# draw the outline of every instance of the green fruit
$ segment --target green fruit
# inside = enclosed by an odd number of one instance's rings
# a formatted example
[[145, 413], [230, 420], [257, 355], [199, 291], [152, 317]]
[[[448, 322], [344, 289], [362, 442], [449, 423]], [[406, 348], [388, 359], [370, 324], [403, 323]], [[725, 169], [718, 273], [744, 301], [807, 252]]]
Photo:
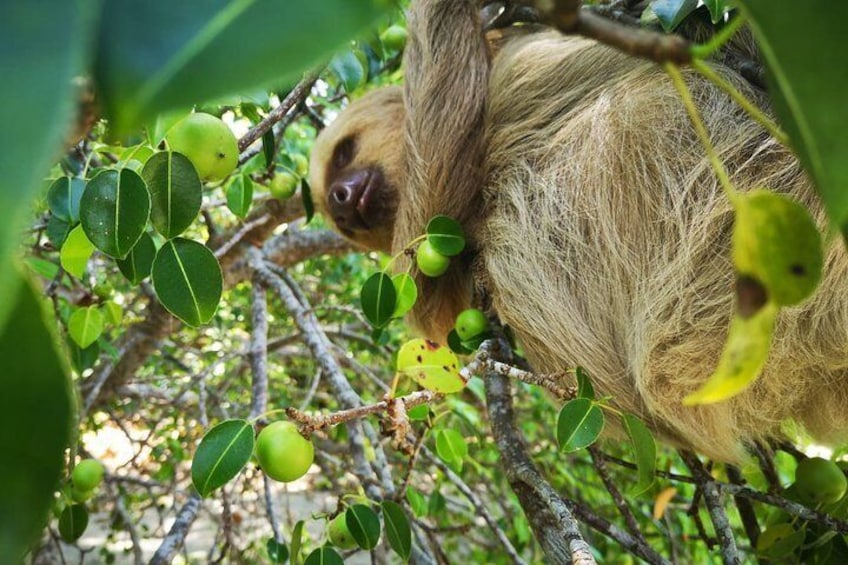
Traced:
[[284, 170], [278, 170], [272, 178], [268, 185], [271, 195], [278, 200], [286, 200], [292, 196], [296, 191], [300, 180], [293, 174]]
[[485, 331], [487, 327], [487, 320], [483, 312], [475, 308], [463, 310], [456, 318], [455, 329], [457, 334], [461, 340], [466, 341], [471, 339], [479, 335]]
[[803, 460], [797, 465], [795, 485], [800, 500], [806, 504], [814, 506], [838, 502], [845, 494], [848, 484], [845, 475], [835, 462], [818, 457]]
[[102, 481], [104, 474], [104, 467], [99, 461], [92, 459], [86, 459], [79, 462], [74, 468], [71, 475], [72, 484], [74, 488], [81, 492], [91, 491], [97, 487]]
[[416, 255], [416, 262], [421, 272], [427, 276], [432, 277], [437, 277], [443, 274], [447, 269], [451, 260], [437, 251], [433, 248], [429, 241], [424, 240], [419, 246]]
[[303, 476], [308, 470], [314, 459], [314, 449], [312, 443], [300, 434], [295, 424], [287, 421], [277, 421], [264, 428], [260, 433], [256, 442], [255, 453], [261, 468], [271, 479], [282, 482], [291, 482]]
[[335, 546], [341, 549], [352, 549], [358, 546], [348, 527], [346, 521], [346, 512], [342, 512], [330, 521], [328, 528], [328, 534], [330, 542]]
[[290, 155], [296, 174], [302, 178], [306, 177], [308, 173], [309, 167], [309, 162], [308, 158], [304, 155], [299, 153], [294, 154]]
[[95, 489], [89, 490], [83, 490], [73, 484], [70, 491], [70, 495], [72, 500], [77, 503], [81, 503], [86, 501], [93, 497], [95, 493]]
[[193, 164], [202, 180], [221, 180], [228, 176], [237, 166], [239, 153], [237, 141], [233, 133], [223, 121], [212, 115], [200, 112], [191, 114], [174, 125], [166, 136], [169, 148], [186, 156]]
[[408, 35], [407, 31], [404, 27], [397, 25], [392, 25], [380, 34], [380, 38], [384, 46], [388, 49], [397, 51], [403, 49], [407, 40]]

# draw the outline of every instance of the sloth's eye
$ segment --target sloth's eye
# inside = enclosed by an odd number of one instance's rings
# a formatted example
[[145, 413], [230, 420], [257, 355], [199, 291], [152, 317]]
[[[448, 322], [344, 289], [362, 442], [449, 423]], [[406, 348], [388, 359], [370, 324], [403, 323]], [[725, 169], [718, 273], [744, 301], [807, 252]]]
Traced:
[[342, 169], [348, 165], [349, 165], [353, 158], [355, 147], [355, 141], [353, 137], [346, 137], [340, 142], [335, 147], [332, 160], [334, 168], [337, 170]]

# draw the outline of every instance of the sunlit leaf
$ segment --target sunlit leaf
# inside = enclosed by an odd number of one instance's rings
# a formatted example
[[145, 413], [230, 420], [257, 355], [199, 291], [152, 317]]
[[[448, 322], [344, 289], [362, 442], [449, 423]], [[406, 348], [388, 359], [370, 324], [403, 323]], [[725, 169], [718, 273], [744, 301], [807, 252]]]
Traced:
[[253, 451], [254, 443], [254, 428], [247, 420], [237, 420], [224, 421], [210, 429], [204, 436], [199, 445], [192, 461], [191, 472], [193, 485], [200, 495], [205, 497], [234, 478], [248, 462]]
[[449, 257], [457, 255], [465, 248], [465, 238], [463, 230], [459, 223], [455, 220], [447, 216], [439, 215], [432, 218], [426, 227], [427, 239], [433, 249], [442, 255]]
[[666, 487], [655, 497], [652, 513], [653, 520], [661, 520], [664, 516], [667, 508], [678, 491], [676, 487]]
[[88, 239], [83, 230], [82, 226], [79, 225], [70, 231], [60, 251], [60, 261], [63, 269], [72, 275], [78, 278], [82, 278], [89, 259], [94, 251], [95, 247]]
[[557, 422], [557, 440], [562, 451], [570, 452], [587, 447], [596, 441], [604, 427], [604, 416], [602, 410], [590, 400], [585, 398], [577, 398], [566, 403], [560, 411]]
[[78, 346], [84, 349], [96, 341], [103, 331], [104, 323], [104, 317], [100, 310], [96, 305], [77, 309], [70, 317], [68, 321], [68, 331], [70, 336]]
[[629, 489], [630, 495], [637, 496], [651, 488], [655, 480], [656, 462], [656, 443], [649, 429], [641, 420], [630, 414], [625, 413], [622, 417], [623, 426], [630, 440], [630, 444], [637, 468], [637, 483]]
[[425, 516], [428, 511], [428, 504], [426, 498], [418, 490], [408, 486], [406, 490], [406, 498], [414, 515], [419, 518]]
[[392, 280], [396, 295], [396, 304], [392, 317], [399, 318], [405, 315], [414, 305], [417, 299], [418, 293], [417, 287], [412, 277], [404, 273], [393, 275]]
[[426, 389], [441, 393], [453, 393], [462, 390], [466, 384], [459, 372], [459, 364], [455, 355], [447, 348], [425, 339], [414, 339], [404, 344], [399, 351], [397, 358], [397, 371], [410, 377]]
[[189, 325], [198, 326], [208, 322], [216, 312], [223, 291], [223, 279], [220, 265], [212, 252], [202, 244], [182, 238], [175, 238], [165, 243], [157, 253], [152, 266], [151, 276], [155, 290], [160, 301], [166, 309]]
[[468, 453], [468, 447], [464, 437], [458, 432], [452, 429], [440, 429], [435, 432], [436, 451], [440, 458], [444, 461], [456, 472], [461, 472], [463, 460]]

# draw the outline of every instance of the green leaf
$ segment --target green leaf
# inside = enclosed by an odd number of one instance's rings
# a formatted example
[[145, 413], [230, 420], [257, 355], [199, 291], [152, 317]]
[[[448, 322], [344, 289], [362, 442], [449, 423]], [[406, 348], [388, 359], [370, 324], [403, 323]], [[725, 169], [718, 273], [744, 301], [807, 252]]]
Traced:
[[153, 240], [150, 235], [145, 232], [130, 252], [125, 259], [120, 259], [115, 262], [123, 275], [135, 286], [150, 275], [154, 259], [156, 255], [156, 249]]
[[104, 323], [104, 319], [103, 315], [97, 306], [89, 306], [89, 307], [77, 309], [70, 317], [68, 321], [68, 331], [70, 336], [78, 346], [84, 349], [96, 341], [103, 331]]
[[304, 562], [304, 565], [344, 565], [344, 561], [338, 553], [331, 546], [324, 546], [313, 551], [309, 554]]
[[345, 522], [351, 534], [362, 549], [369, 550], [374, 549], [379, 541], [381, 528], [378, 515], [368, 506], [361, 504], [355, 504], [346, 510], [345, 515]]
[[688, 15], [694, 11], [698, 5], [698, 0], [655, 0], [649, 5], [653, 12], [659, 20], [663, 28], [666, 32], [670, 32], [676, 29]]
[[299, 520], [295, 525], [292, 531], [291, 543], [290, 546], [291, 564], [296, 565], [299, 563], [302, 544], [302, 538], [305, 524], [305, 520]]
[[49, 329], [56, 326], [52, 314], [48, 321], [39, 299], [40, 291], [26, 282], [16, 284], [18, 290], [4, 299], [10, 303], [10, 322], [0, 332], [0, 357], [3, 361], [3, 372], [0, 381], [0, 450], [3, 462], [0, 466], [0, 509], [0, 554], [5, 562], [18, 562], [43, 531], [64, 466], [64, 459], [71, 433], [73, 406], [71, 384], [55, 347], [55, 337]]
[[403, 316], [411, 310], [417, 300], [418, 292], [417, 287], [412, 277], [405, 273], [393, 275], [392, 280], [396, 295], [396, 303], [395, 308], [392, 314], [392, 318], [399, 318]]
[[49, 280], [54, 278], [59, 273], [59, 268], [57, 264], [48, 260], [30, 256], [24, 259], [24, 263], [37, 274], [44, 278]]
[[417, 490], [412, 487], [407, 487], [406, 492], [406, 497], [411, 509], [415, 516], [420, 518], [428, 514], [428, 504], [426, 498]]
[[[270, 129], [264, 133], [262, 137], [262, 142], [263, 154], [267, 168], [271, 168], [274, 162], [276, 149], [276, 141], [273, 129]], [[252, 121], [259, 122], [258, 112], [257, 114], [256, 119]]]
[[201, 496], [205, 497], [234, 478], [248, 462], [252, 454], [254, 445], [254, 428], [247, 420], [234, 419], [222, 422], [209, 430], [202, 439], [193, 458], [191, 468], [192, 482], [195, 488]]
[[88, 240], [80, 224], [70, 231], [60, 251], [60, 262], [64, 270], [77, 278], [82, 278], [89, 259], [94, 251], [94, 245]]
[[384, 500], [381, 504], [384, 521], [384, 527], [389, 545], [406, 563], [411, 556], [412, 546], [411, 530], [408, 519], [402, 507], [395, 502], [388, 500]]
[[638, 479], [637, 484], [630, 489], [630, 494], [637, 496], [650, 489], [654, 482], [656, 466], [656, 446], [654, 438], [650, 431], [641, 420], [630, 414], [625, 413], [622, 418], [622, 422], [629, 438], [637, 468]]
[[331, 53], [339, 46], [375, 21], [387, 3], [379, 0], [351, 2], [347, 0], [325, 0], [319, 3], [309, 0], [235, 0], [204, 0], [188, 3], [178, 3], [155, 0], [140, 3], [132, 0], [112, 0], [104, 4], [95, 76], [106, 112], [118, 136], [126, 133], [144, 120], [168, 108], [187, 107], [198, 102], [252, 89], [295, 81], [299, 73]]
[[391, 319], [396, 308], [397, 298], [394, 284], [391, 278], [384, 272], [378, 272], [368, 278], [362, 287], [360, 295], [361, 308], [365, 316], [372, 325], [379, 328], [385, 326]]
[[153, 155], [146, 163], [142, 171], [142, 176], [150, 193], [151, 203], [150, 219], [155, 229], [167, 239], [180, 235], [196, 218], [200, 210], [202, 198], [202, 185], [196, 170], [189, 160], [183, 154], [171, 152], [160, 152]]
[[438, 490], [434, 490], [429, 497], [427, 508], [427, 514], [432, 517], [437, 517], [445, 511], [447, 502], [445, 498]]
[[684, 398], [684, 405], [706, 404], [718, 402], [734, 396], [746, 388], [756, 380], [766, 362], [770, 348], [776, 318], [779, 308], [768, 302], [753, 315], [746, 318], [736, 315], [731, 322], [728, 337], [717, 368], [701, 388]]
[[314, 203], [310, 186], [306, 179], [302, 179], [300, 187], [301, 198], [304, 207], [306, 220], [305, 224], [309, 224], [314, 216]]
[[344, 86], [345, 92], [349, 94], [355, 91], [364, 81], [366, 77], [366, 71], [357, 57], [352, 50], [348, 49], [335, 55], [330, 62], [329, 68], [339, 79]]
[[732, 252], [735, 268], [740, 275], [752, 277], [764, 286], [769, 300], [781, 306], [798, 304], [814, 292], [821, 278], [823, 259], [821, 236], [808, 210], [802, 205], [788, 197], [765, 190], [755, 190], [738, 195], [734, 200], [735, 216], [732, 239]]
[[711, 20], [714, 25], [724, 21], [724, 15], [732, 9], [731, 0], [704, 0], [704, 3], [708, 10], [711, 16]]
[[465, 237], [461, 226], [457, 221], [449, 217], [441, 215], [437, 215], [430, 220], [426, 228], [427, 240], [435, 251], [445, 256], [449, 257], [458, 255], [465, 248]]
[[575, 371], [578, 387], [578, 391], [577, 396], [580, 398], [586, 398], [593, 401], [595, 397], [593, 386], [589, 377], [582, 367], [578, 366]]
[[68, 543], [73, 543], [82, 536], [88, 526], [89, 516], [88, 512], [83, 504], [75, 504], [66, 507], [60, 516], [58, 524], [58, 529], [62, 540]]
[[80, 203], [80, 221], [87, 237], [95, 246], [107, 255], [117, 258], [125, 258], [144, 232], [150, 213], [150, 197], [144, 181], [138, 174], [128, 169], [119, 171], [107, 170], [101, 172], [88, 182]]
[[757, 541], [756, 551], [758, 555], [772, 559], [783, 559], [792, 554], [804, 542], [805, 536], [805, 529], [796, 530], [791, 523], [780, 523], [769, 526], [760, 536]]
[[114, 326], [119, 326], [123, 319], [123, 310], [121, 306], [112, 301], [105, 302], [101, 309], [107, 321]]
[[412, 421], [423, 421], [429, 418], [430, 411], [430, 407], [426, 404], [421, 404], [423, 405], [416, 406], [412, 408], [407, 411], [407, 417]]
[[830, 218], [844, 236], [848, 237], [848, 162], [848, 137], [844, 133], [848, 120], [848, 106], [845, 102], [845, 94], [848, 90], [848, 73], [844, 72], [844, 22], [848, 15], [848, 3], [825, 0], [805, 0], [777, 10], [772, 0], [747, 0], [739, 6], [748, 17], [766, 62], [770, 85], [769, 92], [776, 113], [804, 167], [812, 177]]
[[421, 386], [429, 390], [440, 393], [454, 393], [463, 389], [466, 383], [459, 372], [457, 358], [447, 347], [443, 347], [431, 341], [423, 339], [415, 339], [409, 341], [402, 346], [398, 353], [397, 360], [397, 371], [412, 378]]
[[435, 434], [436, 450], [440, 458], [457, 473], [461, 471], [463, 460], [467, 454], [468, 448], [464, 437], [457, 431], [450, 429], [438, 429]]
[[226, 195], [228, 208], [237, 216], [242, 219], [246, 217], [251, 208], [253, 195], [253, 183], [248, 174], [236, 175], [230, 183], [227, 189]]
[[48, 207], [54, 216], [71, 224], [79, 222], [79, 214], [80, 200], [86, 185], [85, 180], [80, 178], [62, 177], [53, 182], [49, 188], [47, 196]]
[[450, 350], [457, 354], [465, 355], [473, 353], [475, 350], [466, 346], [457, 333], [455, 329], [452, 329], [448, 334], [447, 339], [447, 343]]
[[602, 410], [591, 400], [584, 398], [578, 398], [565, 404], [559, 414], [557, 422], [557, 440], [562, 451], [571, 452], [587, 447], [596, 441], [604, 427], [604, 416]]
[[289, 557], [289, 552], [287, 547], [284, 543], [278, 542], [273, 537], [266, 540], [266, 549], [269, 559], [273, 563], [285, 563]]
[[167, 310], [190, 326], [199, 326], [209, 321], [216, 312], [223, 291], [223, 279], [220, 265], [212, 252], [202, 244], [182, 238], [175, 238], [165, 243], [156, 254], [152, 267], [151, 276], [154, 288], [160, 301]]
[[71, 224], [53, 215], [51, 215], [47, 221], [46, 234], [49, 240], [56, 249], [61, 249], [71, 230]]
[[98, 342], [92, 343], [89, 347], [82, 349], [75, 343], [69, 339], [68, 346], [71, 362], [74, 369], [78, 374], [82, 374], [86, 370], [94, 366], [99, 357], [100, 351], [100, 347]]
[[18, 251], [24, 224], [31, 221], [31, 203], [56, 156], [60, 153], [77, 105], [75, 77], [85, 75], [86, 58], [90, 52], [89, 39], [100, 3], [92, 0], [47, 0], [35, 3], [24, 0], [7, 0], [2, 3], [3, 9], [0, 18], [0, 67], [3, 76], [0, 141], [0, 209], [4, 213], [0, 232], [0, 297], [0, 330], [14, 303], [12, 299], [19, 279], [12, 265], [13, 257]]

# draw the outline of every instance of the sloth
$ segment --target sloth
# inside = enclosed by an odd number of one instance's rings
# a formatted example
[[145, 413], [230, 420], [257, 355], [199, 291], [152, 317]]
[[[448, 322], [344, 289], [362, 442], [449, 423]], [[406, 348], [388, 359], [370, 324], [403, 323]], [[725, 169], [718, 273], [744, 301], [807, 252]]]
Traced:
[[[665, 442], [726, 462], [741, 462], [750, 445], [802, 429], [818, 440], [832, 443], [844, 439], [848, 430], [848, 265], [843, 245], [827, 245], [823, 279], [815, 295], [801, 305], [781, 310], [769, 359], [761, 377], [743, 393], [722, 403], [684, 407], [681, 399], [701, 386], [716, 367], [734, 309], [734, 270], [729, 256], [733, 209], [720, 187], [671, 81], [658, 66], [587, 39], [567, 36], [534, 24], [499, 33], [496, 41], [482, 30], [478, 2], [467, 0], [416, 0], [409, 15], [404, 87], [383, 87], [351, 103], [316, 139], [311, 158], [310, 181], [316, 201], [343, 235], [363, 248], [398, 253], [423, 230], [429, 217], [443, 213], [463, 223], [470, 244], [445, 275], [433, 280], [418, 274], [419, 300], [409, 318], [426, 337], [443, 342], [458, 312], [470, 306], [475, 289], [484, 289], [498, 318], [514, 331], [535, 371], [555, 374], [578, 364], [587, 370], [598, 394], [611, 397], [611, 405], [641, 417]], [[711, 83], [688, 71], [684, 75], [717, 150], [736, 186], [743, 191], [763, 187], [791, 195], [809, 208], [823, 230], [827, 219], [796, 159]], [[717, 60], [712, 67], [762, 108], [769, 105], [764, 93]]]

